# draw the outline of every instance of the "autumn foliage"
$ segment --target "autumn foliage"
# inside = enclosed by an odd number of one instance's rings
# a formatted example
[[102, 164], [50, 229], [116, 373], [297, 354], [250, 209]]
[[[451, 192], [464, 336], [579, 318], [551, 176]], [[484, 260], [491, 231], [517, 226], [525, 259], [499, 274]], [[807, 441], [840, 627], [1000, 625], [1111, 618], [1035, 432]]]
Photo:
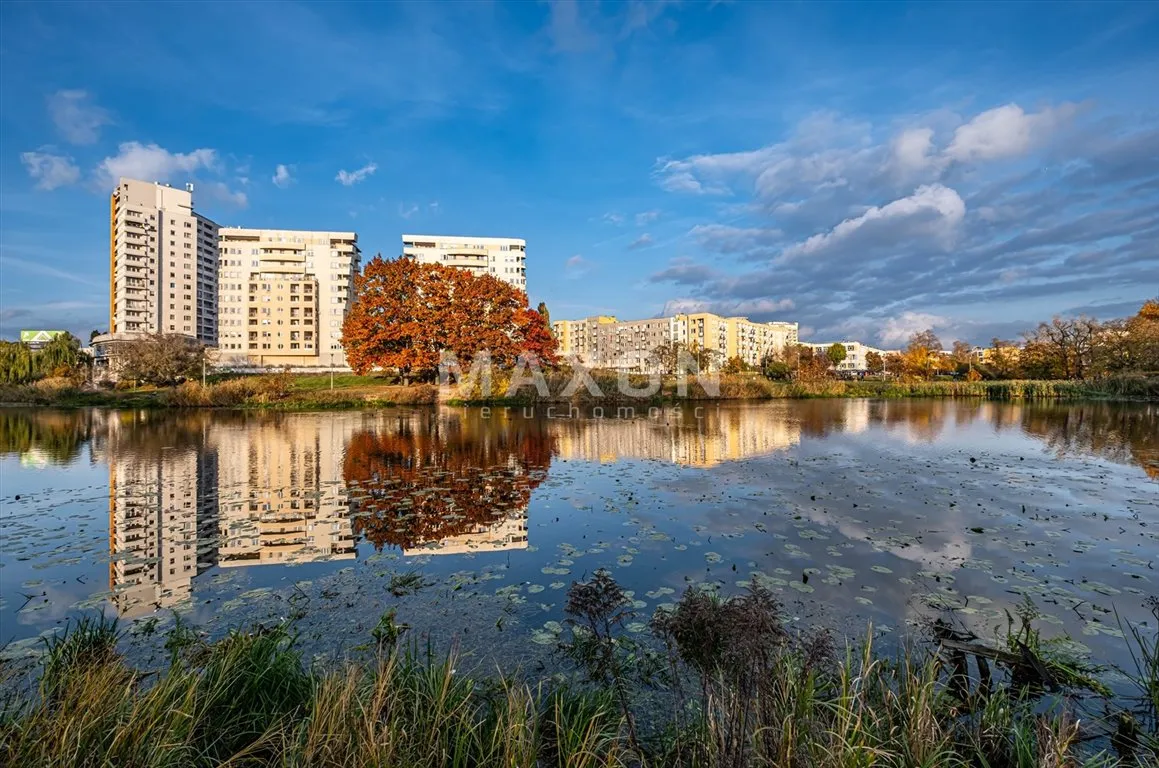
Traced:
[[459, 536], [474, 536], [478, 542], [486, 542], [490, 529], [507, 519], [525, 516], [532, 492], [545, 478], [555, 449], [554, 440], [543, 423], [530, 421], [510, 424], [511, 428], [478, 434], [460, 426], [421, 422], [402, 422], [392, 431], [365, 431], [354, 436], [347, 447], [343, 469], [345, 483], [361, 498], [353, 523], [354, 531], [380, 549], [386, 546], [409, 550]]
[[442, 352], [452, 353], [466, 364], [480, 351], [489, 351], [494, 365], [512, 366], [521, 354], [535, 355], [544, 364], [556, 363], [556, 343], [542, 315], [527, 306], [527, 294], [491, 275], [475, 275], [463, 269], [419, 263], [409, 257], [390, 260], [377, 256], [367, 264], [356, 282], [356, 297], [343, 327], [343, 344], [349, 364], [359, 375], [374, 369], [396, 369], [406, 377], [431, 378], [437, 370]]

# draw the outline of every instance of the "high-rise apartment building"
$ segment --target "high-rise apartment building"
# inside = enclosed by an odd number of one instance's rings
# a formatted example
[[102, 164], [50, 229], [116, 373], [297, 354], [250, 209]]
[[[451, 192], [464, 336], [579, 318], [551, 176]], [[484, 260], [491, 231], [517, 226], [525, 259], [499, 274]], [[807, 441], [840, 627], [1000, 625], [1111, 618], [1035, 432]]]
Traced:
[[193, 211], [192, 184], [180, 189], [157, 183], [121, 178], [110, 197], [110, 305], [109, 332], [113, 334], [138, 333], [174, 333], [189, 336], [207, 344], [215, 344], [217, 337], [217, 224]]
[[355, 232], [268, 230], [224, 227], [219, 230], [219, 330], [217, 339], [220, 365], [241, 367], [256, 366], [332, 367], [346, 365], [341, 343], [342, 327], [352, 299], [361, 256]]
[[552, 324], [561, 355], [574, 357], [586, 366], [650, 372], [657, 364], [654, 353], [658, 346], [675, 343], [687, 349], [711, 350], [717, 353], [714, 362], [718, 365], [733, 357], [738, 357], [749, 365], [759, 365], [768, 355], [798, 343], [798, 324], [783, 322], [755, 322], [743, 317], [723, 317], [710, 313], [690, 313], [670, 317], [621, 322], [610, 316], [598, 316], [576, 321], [557, 321]]
[[421, 263], [436, 264], [464, 269], [477, 275], [490, 274], [526, 292], [526, 241], [521, 239], [480, 237], [424, 235], [404, 235], [402, 236], [403, 256], [413, 258]]

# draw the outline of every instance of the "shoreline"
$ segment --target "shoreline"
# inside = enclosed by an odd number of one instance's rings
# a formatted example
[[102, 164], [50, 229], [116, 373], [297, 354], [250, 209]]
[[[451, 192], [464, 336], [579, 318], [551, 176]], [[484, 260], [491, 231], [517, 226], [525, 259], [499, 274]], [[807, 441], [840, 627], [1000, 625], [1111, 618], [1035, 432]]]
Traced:
[[[667, 406], [713, 402], [760, 402], [809, 399], [905, 399], [918, 398], [999, 401], [1062, 401], [1159, 402], [1159, 377], [1126, 377], [1096, 381], [1059, 381], [1015, 380], [970, 382], [960, 381], [853, 381], [779, 382], [751, 376], [722, 376], [718, 394], [707, 394], [695, 384], [679, 395], [674, 382], [666, 381], [658, 392], [646, 397], [628, 397], [616, 392], [616, 379], [605, 375], [595, 378], [604, 396], [595, 396], [582, 389], [574, 396], [540, 395], [528, 387], [514, 397], [462, 397], [460, 392], [427, 384], [367, 384], [362, 376], [359, 382], [330, 389], [314, 385], [326, 377], [302, 376], [289, 383], [270, 375], [232, 379], [205, 386], [190, 382], [177, 387], [122, 390], [94, 390], [71, 387], [39, 387], [34, 385], [0, 388], [0, 406], [19, 407], [158, 409], [204, 408], [209, 409], [303, 411], [349, 410], [438, 405], [495, 407], [516, 407], [536, 405], [605, 406]], [[549, 387], [549, 391], [563, 392], [562, 384]]]

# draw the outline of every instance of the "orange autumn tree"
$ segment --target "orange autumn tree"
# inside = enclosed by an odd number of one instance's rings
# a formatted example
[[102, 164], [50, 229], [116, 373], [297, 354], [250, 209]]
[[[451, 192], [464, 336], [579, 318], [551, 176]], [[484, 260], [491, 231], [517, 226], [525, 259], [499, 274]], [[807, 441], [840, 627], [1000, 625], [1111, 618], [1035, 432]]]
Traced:
[[527, 306], [527, 294], [491, 275], [475, 275], [463, 269], [420, 263], [410, 258], [384, 259], [379, 255], [370, 261], [356, 280], [356, 298], [345, 321], [342, 340], [348, 362], [359, 375], [374, 369], [397, 369], [404, 377], [433, 378], [443, 351], [452, 353], [466, 363], [479, 351], [489, 351], [495, 365], [512, 366], [520, 354], [533, 354], [546, 364], [556, 363], [556, 344], [542, 315]]

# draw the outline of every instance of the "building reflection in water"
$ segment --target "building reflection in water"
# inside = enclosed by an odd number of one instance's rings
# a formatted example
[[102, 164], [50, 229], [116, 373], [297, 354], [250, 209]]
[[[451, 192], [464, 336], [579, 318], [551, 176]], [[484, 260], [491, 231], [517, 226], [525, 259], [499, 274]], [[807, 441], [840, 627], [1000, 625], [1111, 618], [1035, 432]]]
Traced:
[[655, 460], [696, 467], [711, 467], [727, 461], [734, 461], [784, 450], [800, 443], [801, 425], [790, 416], [784, 402], [766, 405], [720, 407], [712, 406], [653, 409], [650, 415], [641, 408], [641, 418], [574, 418], [549, 420], [552, 430], [558, 434], [559, 457], [610, 463], [625, 459]]
[[221, 462], [218, 475], [219, 565], [223, 567], [355, 558], [355, 544], [350, 522], [349, 503], [340, 472], [343, 452], [359, 419], [346, 413], [327, 418], [284, 416], [247, 419], [244, 423], [213, 430], [210, 449], [228, 461]]
[[531, 493], [545, 480], [553, 457], [595, 462], [644, 459], [701, 467], [784, 451], [804, 439], [876, 430], [881, 439], [915, 442], [952, 440], [956, 430], [974, 425], [1031, 437], [1055, 455], [1090, 454], [1138, 466], [1159, 479], [1159, 409], [1152, 405], [966, 403], [914, 401], [804, 401], [703, 408], [698, 419], [693, 408], [630, 419], [570, 419], [524, 418], [520, 410], [493, 409], [486, 419], [477, 408], [329, 414], [272, 414], [76, 411], [0, 409], [0, 455], [18, 455], [28, 471], [79, 462], [86, 444], [92, 461], [108, 465], [109, 579], [117, 608], [131, 616], [180, 604], [191, 596], [195, 577], [210, 568], [355, 558], [357, 541], [407, 554], [457, 554], [527, 548]]

